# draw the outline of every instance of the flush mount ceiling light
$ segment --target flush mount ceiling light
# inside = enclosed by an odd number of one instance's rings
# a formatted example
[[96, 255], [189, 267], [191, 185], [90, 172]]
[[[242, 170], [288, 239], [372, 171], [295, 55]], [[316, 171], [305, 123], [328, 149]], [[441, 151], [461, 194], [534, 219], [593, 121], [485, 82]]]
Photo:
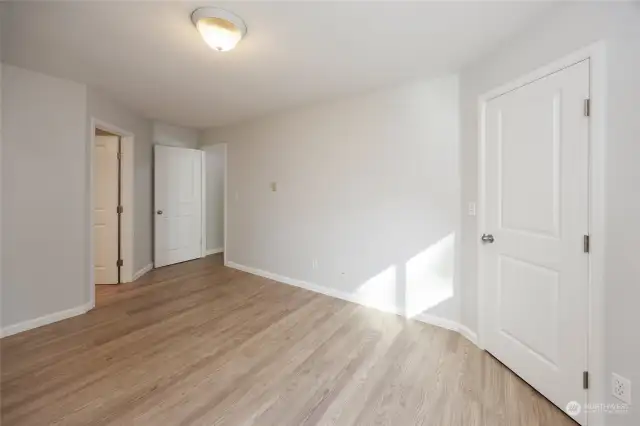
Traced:
[[227, 51], [233, 49], [246, 33], [247, 29], [243, 20], [236, 15], [228, 11], [219, 8], [209, 7], [203, 7], [195, 10], [191, 15], [191, 19], [205, 41], [212, 49], [219, 51]]

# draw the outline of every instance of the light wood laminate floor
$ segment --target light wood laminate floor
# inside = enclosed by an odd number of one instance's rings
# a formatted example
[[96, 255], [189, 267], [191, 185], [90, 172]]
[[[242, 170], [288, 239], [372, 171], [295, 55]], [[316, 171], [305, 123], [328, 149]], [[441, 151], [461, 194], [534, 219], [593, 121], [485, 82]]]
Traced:
[[223, 267], [220, 255], [156, 270], [131, 284], [98, 287], [97, 308], [87, 314], [1, 340], [1, 386], [2, 426], [25, 425], [249, 425], [321, 425], [544, 426], [575, 426], [574, 422], [494, 359], [455, 333]]

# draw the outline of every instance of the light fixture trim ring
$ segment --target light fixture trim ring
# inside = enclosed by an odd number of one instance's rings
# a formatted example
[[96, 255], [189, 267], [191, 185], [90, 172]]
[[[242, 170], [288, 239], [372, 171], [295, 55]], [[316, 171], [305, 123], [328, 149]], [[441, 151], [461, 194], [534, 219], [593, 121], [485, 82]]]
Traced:
[[218, 18], [230, 22], [239, 29], [243, 39], [247, 32], [247, 27], [244, 21], [237, 15], [227, 10], [215, 7], [202, 7], [194, 10], [191, 16], [191, 21], [196, 27], [199, 20], [207, 18]]

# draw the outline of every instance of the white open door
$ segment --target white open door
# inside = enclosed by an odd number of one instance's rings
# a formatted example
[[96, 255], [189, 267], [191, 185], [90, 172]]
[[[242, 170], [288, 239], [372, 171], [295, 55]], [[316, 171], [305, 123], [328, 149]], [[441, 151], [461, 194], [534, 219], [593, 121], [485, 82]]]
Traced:
[[155, 182], [155, 266], [159, 267], [194, 259], [204, 257], [203, 246], [203, 182], [204, 152], [199, 150], [155, 145], [155, 170], [154, 174]]
[[95, 136], [95, 140], [93, 164], [93, 206], [94, 260], [94, 278], [95, 284], [118, 284], [118, 246], [119, 242], [118, 215], [117, 210], [119, 197], [118, 192], [119, 170], [118, 149], [119, 141], [117, 136]]
[[[588, 313], [588, 255], [585, 251], [584, 236], [588, 234], [588, 195], [589, 117], [585, 115], [585, 100], [589, 98], [589, 60], [585, 60], [488, 101], [485, 110], [484, 192], [485, 196], [483, 246], [481, 250], [483, 275], [482, 340], [486, 349], [564, 411], [570, 401], [585, 404], [587, 395], [583, 387], [583, 374], [587, 366]], [[581, 424], [585, 424], [586, 416], [584, 410], [573, 418]]]

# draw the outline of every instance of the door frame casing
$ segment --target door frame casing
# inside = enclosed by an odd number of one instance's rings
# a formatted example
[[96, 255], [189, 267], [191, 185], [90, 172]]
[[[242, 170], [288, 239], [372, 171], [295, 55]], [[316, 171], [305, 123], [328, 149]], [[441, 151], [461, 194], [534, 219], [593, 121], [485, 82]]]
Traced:
[[228, 259], [228, 254], [227, 250], [228, 240], [228, 143], [221, 143], [224, 147], [224, 156], [223, 193], [223, 264], [227, 267]]
[[207, 221], [206, 196], [207, 192], [206, 187], [207, 178], [206, 171], [206, 153], [203, 149], [197, 148], [198, 151], [200, 151], [201, 171], [201, 258], [206, 257], [207, 247]]
[[94, 181], [94, 164], [95, 134], [97, 128], [119, 136], [121, 141], [121, 203], [123, 210], [121, 217], [121, 233], [120, 238], [123, 264], [121, 270], [121, 283], [133, 282], [134, 268], [134, 214], [135, 210], [134, 197], [134, 152], [135, 134], [94, 117], [91, 117], [90, 132], [90, 142], [88, 151], [89, 179], [88, 225], [89, 231], [89, 246], [87, 252], [89, 256], [88, 262], [89, 274], [89, 291], [91, 308], [95, 307], [95, 287], [93, 265], [94, 246], [93, 227], [93, 217], [94, 195], [93, 185]]
[[[477, 281], [478, 285], [478, 346], [482, 349], [486, 348], [487, 327], [485, 317], [487, 311], [486, 286], [484, 279], [486, 260], [480, 239], [486, 225], [486, 183], [485, 176], [486, 144], [485, 135], [486, 105], [490, 100], [589, 58], [590, 70], [589, 164], [589, 202], [588, 221], [590, 240], [588, 294], [588, 336], [586, 344], [587, 358], [586, 368], [589, 373], [589, 389], [587, 389], [587, 403], [606, 403], [605, 337], [604, 298], [605, 294], [604, 283], [605, 211], [605, 152], [606, 130], [606, 53], [604, 41], [599, 41], [490, 91], [480, 96], [478, 100], [478, 197], [476, 246], [478, 251]], [[604, 413], [587, 410], [587, 424], [599, 426], [604, 424]]]

